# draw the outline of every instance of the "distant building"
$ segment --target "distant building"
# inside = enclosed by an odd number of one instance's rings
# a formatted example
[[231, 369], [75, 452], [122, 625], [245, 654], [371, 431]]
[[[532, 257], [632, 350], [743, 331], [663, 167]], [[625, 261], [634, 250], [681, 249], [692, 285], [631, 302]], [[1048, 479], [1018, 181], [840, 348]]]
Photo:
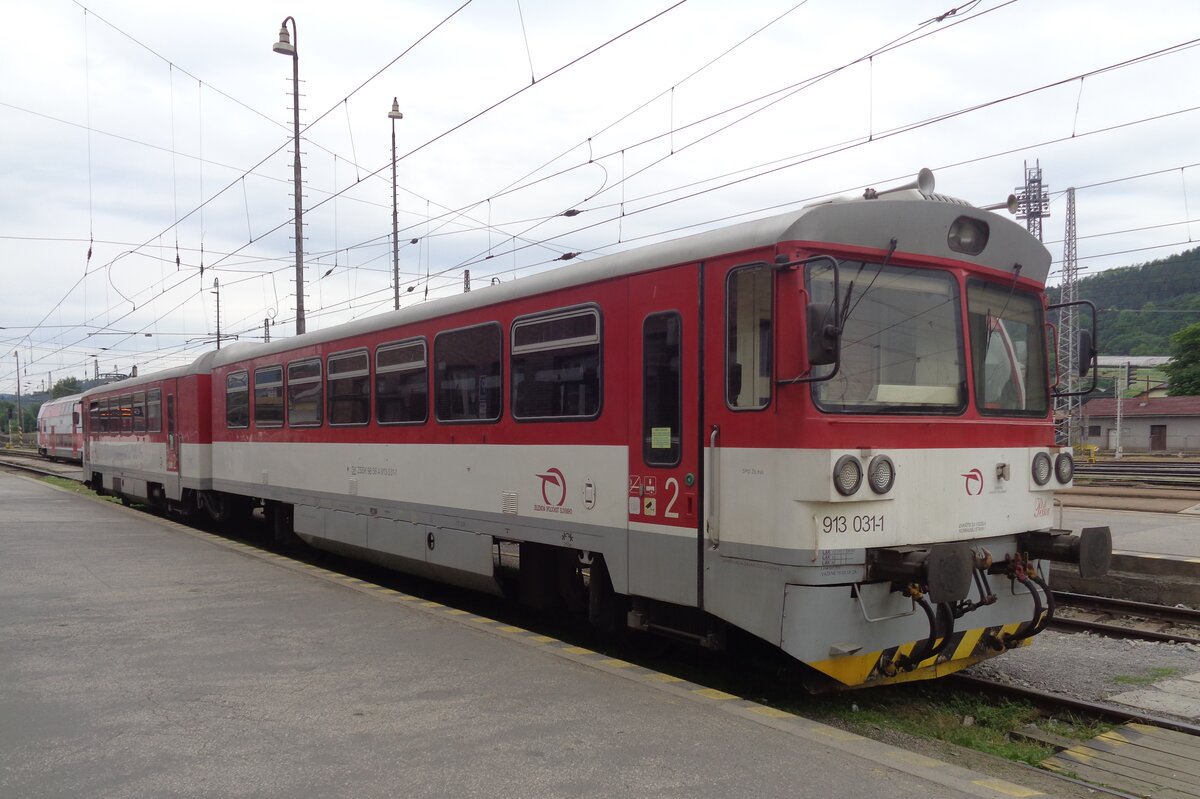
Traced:
[[[1122, 400], [1121, 407], [1122, 416], [1120, 446], [1124, 452], [1166, 453], [1185, 452], [1200, 452], [1200, 396], [1186, 396], [1178, 397], [1156, 396], [1157, 391], [1153, 387], [1150, 393]], [[1081, 444], [1094, 445], [1104, 450], [1113, 450], [1116, 446], [1116, 400], [1112, 398], [1097, 398], [1082, 405]]]
[[1096, 362], [1100, 368], [1110, 368], [1128, 365], [1133, 368], [1158, 368], [1164, 366], [1171, 360], [1171, 356], [1157, 356], [1099, 355]]

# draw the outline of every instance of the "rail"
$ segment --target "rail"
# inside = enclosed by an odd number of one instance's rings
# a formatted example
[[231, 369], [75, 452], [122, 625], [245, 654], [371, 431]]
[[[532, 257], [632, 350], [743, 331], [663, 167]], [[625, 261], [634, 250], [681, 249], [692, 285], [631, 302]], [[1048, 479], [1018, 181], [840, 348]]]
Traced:
[[1122, 460], [1091, 463], [1076, 461], [1075, 485], [1108, 485], [1153, 486], [1192, 489], [1200, 489], [1200, 462], [1184, 462], [1138, 461]]
[[974, 688], [989, 693], [996, 693], [1022, 698], [1040, 706], [1066, 709], [1121, 722], [1136, 722], [1200, 737], [1200, 725], [1185, 721], [1154, 716], [1132, 709], [1105, 703], [1097, 702], [1013, 684], [999, 682], [972, 675], [955, 674], [944, 678], [961, 686]]
[[[1200, 645], [1200, 610], [1056, 591], [1054, 597], [1059, 608], [1070, 608], [1101, 615], [1101, 618], [1076, 618], [1058, 615], [1051, 621], [1051, 626], [1059, 629], [1084, 630], [1112, 637]], [[1171, 631], [1172, 627], [1182, 627], [1188, 629]]]

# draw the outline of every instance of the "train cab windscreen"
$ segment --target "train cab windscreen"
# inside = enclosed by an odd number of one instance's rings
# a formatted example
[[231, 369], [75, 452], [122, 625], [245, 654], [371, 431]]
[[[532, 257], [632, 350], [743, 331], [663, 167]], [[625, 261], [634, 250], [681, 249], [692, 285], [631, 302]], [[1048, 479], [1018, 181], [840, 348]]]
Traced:
[[[839, 413], [874, 413], [957, 414], [966, 408], [966, 372], [959, 309], [959, 289], [951, 273], [891, 266], [867, 262], [842, 262], [839, 321], [842, 332], [840, 367], [831, 379], [813, 384], [813, 398], [822, 411]], [[814, 304], [826, 305], [834, 301], [833, 272], [813, 269], [808, 276], [808, 288]], [[829, 374], [832, 366], [814, 367], [814, 378]]]
[[1048, 409], [1047, 379], [1041, 305], [1037, 297], [1010, 287], [978, 281], [969, 281], [967, 287], [969, 323], [976, 404], [982, 414], [1044, 417]]

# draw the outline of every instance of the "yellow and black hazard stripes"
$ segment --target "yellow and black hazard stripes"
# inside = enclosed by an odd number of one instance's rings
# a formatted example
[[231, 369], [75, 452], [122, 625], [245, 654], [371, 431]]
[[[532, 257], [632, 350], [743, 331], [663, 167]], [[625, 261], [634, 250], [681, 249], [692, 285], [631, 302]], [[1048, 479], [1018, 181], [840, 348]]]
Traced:
[[[948, 675], [1000, 653], [1004, 649], [995, 645], [1007, 634], [1012, 634], [1029, 622], [1018, 622], [1010, 624], [956, 631], [940, 654], [925, 659], [909, 670], [902, 669], [899, 664], [926, 642], [924, 638], [874, 652], [840, 656], [808, 663], [808, 665], [848, 687], [892, 684]], [[1023, 645], [1026, 641], [1019, 641], [1014, 645]]]

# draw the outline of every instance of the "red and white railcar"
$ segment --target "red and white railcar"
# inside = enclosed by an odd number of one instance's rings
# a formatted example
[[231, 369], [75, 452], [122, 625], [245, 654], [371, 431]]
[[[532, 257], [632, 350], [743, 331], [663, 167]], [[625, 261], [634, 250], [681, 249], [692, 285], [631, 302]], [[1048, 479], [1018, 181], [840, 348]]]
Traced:
[[[835, 686], [858, 686], [947, 674], [1025, 641], [1045, 625], [1045, 561], [1068, 560], [1101, 571], [1111, 548], [1105, 527], [1079, 537], [1051, 529], [1053, 490], [1072, 481], [1071, 450], [1054, 446], [1045, 285], [1051, 255], [1018, 224], [934, 192], [923, 178], [920, 186], [835, 202], [631, 251], [270, 344], [237, 344], [211, 357], [211, 419], [211, 483], [196, 495], [211, 511], [262, 501], [282, 535], [293, 531], [310, 544], [484, 590], [515, 591], [532, 604], [564, 603], [600, 624], [625, 623], [718, 646], [730, 625], [777, 645]], [[519, 550], [519, 570], [510, 580], [505, 566]]]
[[80, 461], [82, 457], [83, 435], [80, 400], [82, 395], [72, 395], [47, 401], [39, 409], [37, 419], [37, 448], [40, 455], [53, 459]]
[[160, 507], [189, 511], [212, 494], [210, 364], [216, 352], [201, 355], [190, 365], [108, 384], [85, 392], [81, 397], [85, 414], [83, 467], [86, 480], [94, 489], [120, 496], [127, 501], [144, 501]]

